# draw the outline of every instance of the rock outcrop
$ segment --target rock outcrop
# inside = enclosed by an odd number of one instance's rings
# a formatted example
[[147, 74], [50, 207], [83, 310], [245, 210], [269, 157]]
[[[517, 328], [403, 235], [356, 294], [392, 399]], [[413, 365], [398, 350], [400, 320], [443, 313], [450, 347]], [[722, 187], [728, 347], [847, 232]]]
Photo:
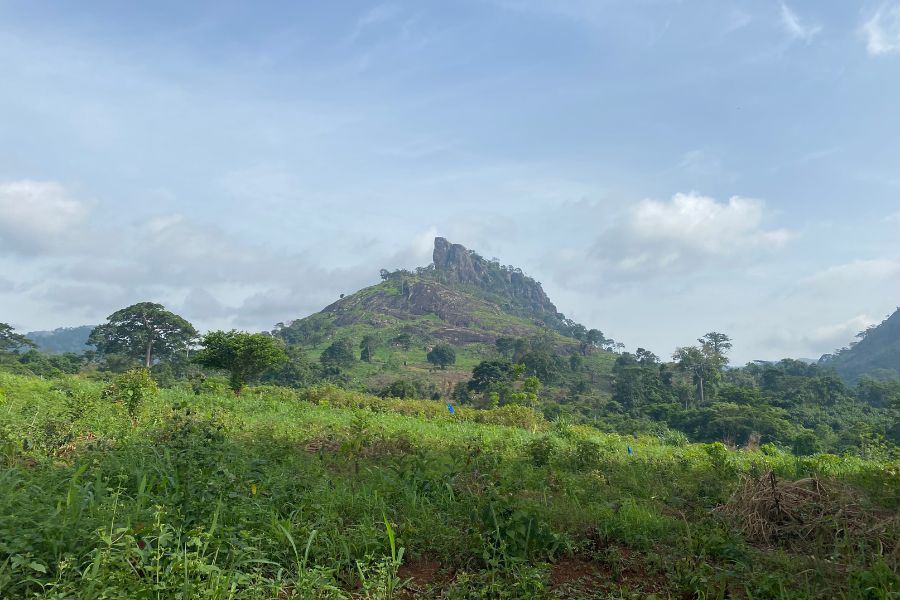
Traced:
[[502, 266], [494, 262], [488, 261], [461, 245], [452, 243], [441, 237], [437, 237], [434, 244], [433, 261], [435, 273], [438, 280], [449, 285], [460, 284], [473, 286], [506, 299], [515, 307], [521, 309], [526, 313], [538, 317], [548, 316], [556, 317], [558, 313], [556, 308], [537, 281], [525, 275], [521, 270]]

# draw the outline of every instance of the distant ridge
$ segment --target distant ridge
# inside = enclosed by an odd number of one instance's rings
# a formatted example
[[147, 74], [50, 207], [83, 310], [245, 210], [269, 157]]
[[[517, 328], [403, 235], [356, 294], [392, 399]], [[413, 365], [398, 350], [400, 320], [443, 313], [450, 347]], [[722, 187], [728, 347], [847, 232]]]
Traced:
[[841, 377], [849, 382], [854, 383], [866, 375], [878, 378], [889, 378], [900, 377], [900, 307], [880, 324], [858, 334], [859, 341], [833, 354], [823, 356], [820, 360], [820, 364], [833, 367]]
[[89, 325], [58, 328], [51, 331], [36, 331], [27, 333], [25, 336], [37, 344], [39, 350], [50, 353], [61, 354], [68, 352], [82, 353], [91, 348], [86, 345], [88, 338], [95, 326]]

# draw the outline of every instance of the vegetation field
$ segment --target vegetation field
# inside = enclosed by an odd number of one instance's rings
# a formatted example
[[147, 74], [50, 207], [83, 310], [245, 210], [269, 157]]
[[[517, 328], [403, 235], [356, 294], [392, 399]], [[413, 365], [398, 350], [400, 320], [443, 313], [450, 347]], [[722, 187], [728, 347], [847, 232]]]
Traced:
[[550, 422], [533, 409], [513, 404], [485, 410], [463, 407], [450, 414], [445, 402], [380, 398], [325, 385], [299, 390], [270, 386], [246, 388], [239, 397], [209, 384], [197, 394], [186, 382], [155, 392], [152, 385], [127, 388], [72, 375], [48, 379], [0, 373], [0, 598], [822, 598], [883, 599], [900, 597], [900, 518], [900, 462], [823, 454], [799, 457], [767, 445], [760, 450], [732, 450], [721, 444], [690, 444], [678, 432], [644, 437], [612, 435], [561, 420]]

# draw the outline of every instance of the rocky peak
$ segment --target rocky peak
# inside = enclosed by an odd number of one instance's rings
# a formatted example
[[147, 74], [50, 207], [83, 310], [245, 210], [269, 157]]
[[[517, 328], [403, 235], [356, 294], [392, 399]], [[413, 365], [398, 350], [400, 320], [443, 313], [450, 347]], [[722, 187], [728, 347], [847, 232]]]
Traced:
[[538, 282], [522, 273], [520, 269], [502, 266], [496, 262], [488, 261], [459, 244], [454, 244], [442, 237], [436, 237], [434, 245], [433, 258], [435, 273], [440, 281], [449, 284], [461, 284], [472, 285], [498, 295], [507, 297], [513, 304], [533, 315], [540, 316], [549, 313], [552, 317], [557, 315], [556, 308], [549, 299]]
[[460, 283], [477, 284], [479, 280], [479, 273], [482, 269], [476, 270], [476, 261], [470, 251], [460, 244], [454, 244], [442, 237], [436, 237], [434, 245], [433, 258], [435, 269], [443, 275], [443, 279], [451, 283]]

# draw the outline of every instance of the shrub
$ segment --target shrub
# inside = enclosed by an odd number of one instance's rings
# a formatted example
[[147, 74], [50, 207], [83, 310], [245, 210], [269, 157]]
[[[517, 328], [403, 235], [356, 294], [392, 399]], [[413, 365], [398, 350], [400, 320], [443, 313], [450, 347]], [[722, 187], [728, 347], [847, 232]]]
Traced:
[[134, 423], [137, 421], [137, 415], [144, 401], [156, 396], [158, 392], [158, 387], [149, 370], [141, 368], [130, 370], [116, 376], [112, 381], [103, 391], [103, 397], [122, 404]]
[[475, 411], [474, 421], [484, 423], [524, 428], [534, 431], [545, 428], [547, 423], [542, 414], [528, 407], [512, 404], [501, 407], [488, 410]]
[[576, 444], [571, 456], [570, 465], [577, 470], [589, 470], [597, 467], [600, 459], [601, 445], [596, 440], [590, 439], [580, 439]]
[[550, 435], [544, 435], [535, 438], [528, 443], [526, 447], [526, 451], [532, 464], [537, 467], [543, 467], [549, 464], [553, 456], [558, 451], [558, 445], [554, 437]]

